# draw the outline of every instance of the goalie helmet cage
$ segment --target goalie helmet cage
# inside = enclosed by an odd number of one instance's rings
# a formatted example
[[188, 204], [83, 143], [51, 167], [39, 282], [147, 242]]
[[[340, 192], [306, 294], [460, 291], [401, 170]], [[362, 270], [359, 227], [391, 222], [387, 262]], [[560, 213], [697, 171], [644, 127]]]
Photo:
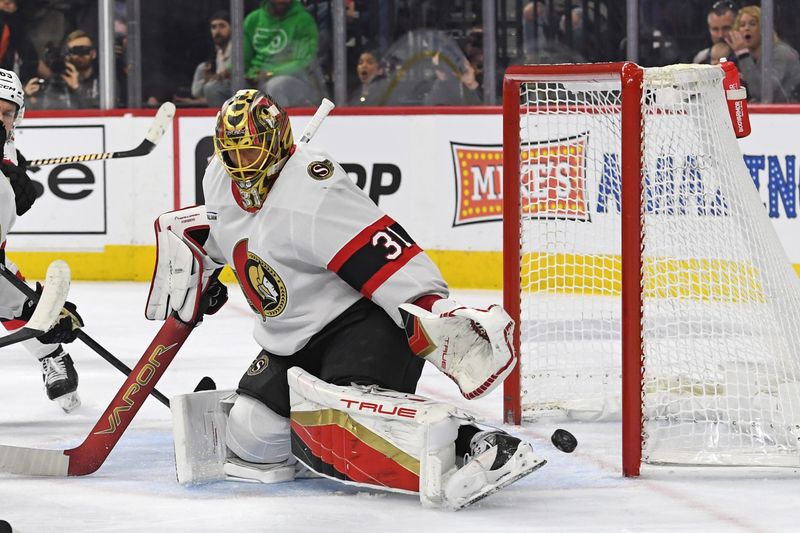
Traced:
[[[638, 476], [641, 463], [777, 466], [800, 466], [800, 300], [797, 277], [769, 220], [733, 134], [719, 67], [687, 65], [645, 69], [631, 63], [510, 67], [504, 78], [504, 305], [518, 325], [514, 339], [521, 361], [504, 385], [504, 418], [509, 424], [551, 415], [581, 420], [622, 419], [623, 474]], [[790, 177], [776, 193], [792, 202], [794, 182]]]

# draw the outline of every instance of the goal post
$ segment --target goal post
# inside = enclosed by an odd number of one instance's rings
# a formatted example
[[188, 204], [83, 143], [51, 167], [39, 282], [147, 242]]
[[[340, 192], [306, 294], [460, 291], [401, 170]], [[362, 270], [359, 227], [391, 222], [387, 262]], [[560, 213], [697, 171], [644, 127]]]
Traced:
[[797, 277], [770, 223], [737, 144], [728, 113], [720, 67], [687, 65], [645, 69], [631, 63], [518, 66], [507, 69], [503, 87], [504, 201], [504, 306], [516, 321], [514, 342], [520, 356], [516, 371], [505, 381], [503, 417], [508, 424], [550, 416], [584, 420], [622, 420], [623, 474], [637, 476], [642, 463], [800, 466], [800, 298]]

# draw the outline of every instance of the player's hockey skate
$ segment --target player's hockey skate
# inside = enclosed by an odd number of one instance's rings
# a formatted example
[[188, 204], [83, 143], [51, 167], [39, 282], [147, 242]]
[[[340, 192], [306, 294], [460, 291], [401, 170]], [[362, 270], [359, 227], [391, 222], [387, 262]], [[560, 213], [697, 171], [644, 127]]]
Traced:
[[465, 464], [448, 479], [444, 488], [445, 503], [455, 510], [464, 508], [492, 494], [531, 473], [544, 465], [546, 461], [535, 456], [530, 444], [501, 431], [482, 431], [473, 436], [470, 447], [472, 452], [465, 458]]
[[77, 392], [78, 382], [78, 376], [71, 357], [59, 346], [55, 351], [41, 359], [43, 379], [48, 398], [57, 402], [64, 411], [68, 413], [79, 407], [81, 403]]
[[513, 320], [501, 307], [494, 305], [486, 309], [476, 309], [465, 307], [451, 300], [440, 300], [433, 304], [432, 313], [412, 304], [401, 304], [400, 309], [409, 343], [413, 351], [433, 364], [452, 379], [459, 387], [463, 396], [468, 399], [475, 399], [487, 394], [501, 383], [512, 370], [517, 360], [511, 342], [514, 325]]

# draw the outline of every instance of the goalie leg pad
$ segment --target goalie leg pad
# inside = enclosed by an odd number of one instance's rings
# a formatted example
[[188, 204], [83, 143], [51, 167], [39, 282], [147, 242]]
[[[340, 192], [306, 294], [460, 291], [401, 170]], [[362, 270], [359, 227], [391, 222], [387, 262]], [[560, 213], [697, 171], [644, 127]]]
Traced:
[[288, 373], [291, 399], [292, 451], [299, 461], [318, 474], [344, 483], [396, 492], [419, 493], [424, 506], [439, 506], [444, 500], [443, 489], [447, 477], [455, 471], [455, 442], [460, 424], [472, 419], [451, 406], [416, 395], [357, 385], [346, 387], [331, 385], [294, 366]]

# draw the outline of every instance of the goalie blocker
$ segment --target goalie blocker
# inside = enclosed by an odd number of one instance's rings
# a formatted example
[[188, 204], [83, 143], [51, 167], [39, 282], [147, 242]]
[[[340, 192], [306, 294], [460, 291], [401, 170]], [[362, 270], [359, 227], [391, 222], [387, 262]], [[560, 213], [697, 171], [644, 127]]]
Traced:
[[157, 259], [146, 306], [146, 318], [153, 320], [164, 320], [174, 311], [182, 322], [191, 323], [202, 319], [202, 314], [214, 314], [227, 300], [227, 288], [215, 278], [224, 265], [211, 258], [204, 248], [209, 234], [205, 206], [195, 206], [165, 213], [157, 218], [154, 225], [157, 245]]
[[[471, 416], [452, 406], [419, 396], [372, 387], [356, 386], [344, 387], [331, 385], [294, 366], [288, 373], [291, 401], [291, 445], [293, 457], [281, 463], [252, 464], [233, 457], [223, 441], [227, 416], [236, 395], [231, 391], [210, 391], [176, 396], [172, 404], [176, 466], [179, 483], [190, 484], [230, 479], [272, 483], [292, 480], [307, 469], [319, 475], [347, 484], [402, 493], [418, 494], [424, 507], [463, 508], [518, 480], [544, 465], [545, 461], [536, 457], [530, 444], [499, 431], [480, 431]], [[466, 460], [461, 460], [457, 447], [463, 425], [470, 439]]]

